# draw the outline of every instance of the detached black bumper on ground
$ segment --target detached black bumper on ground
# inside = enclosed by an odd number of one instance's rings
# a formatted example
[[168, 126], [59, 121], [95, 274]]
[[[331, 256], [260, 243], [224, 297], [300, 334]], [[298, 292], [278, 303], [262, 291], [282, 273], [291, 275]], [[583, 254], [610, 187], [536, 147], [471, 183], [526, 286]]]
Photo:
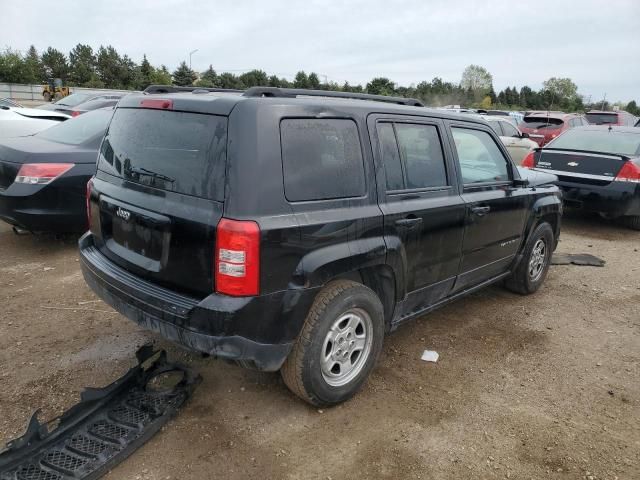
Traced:
[[230, 360], [243, 361], [262, 371], [277, 371], [285, 361], [302, 327], [302, 323], [316, 293], [316, 289], [289, 290], [255, 297], [231, 297], [213, 293], [202, 300], [172, 291], [138, 277], [109, 260], [93, 243], [93, 235], [89, 232], [80, 239], [80, 263], [85, 280], [96, 294], [120, 313], [141, 326], [158, 333], [170, 340], [194, 350]]
[[57, 419], [45, 424], [39, 423], [36, 412], [31, 419], [24, 435], [8, 443], [5, 450], [0, 453], [0, 480], [69, 480], [73, 479], [92, 480], [99, 478], [126, 458], [155, 434], [177, 411], [189, 397], [201, 378], [194, 372], [178, 364], [168, 362], [164, 351], [154, 352], [150, 346], [141, 348], [137, 353], [139, 364], [109, 386], [102, 388], [90, 388], [81, 393], [81, 401]]

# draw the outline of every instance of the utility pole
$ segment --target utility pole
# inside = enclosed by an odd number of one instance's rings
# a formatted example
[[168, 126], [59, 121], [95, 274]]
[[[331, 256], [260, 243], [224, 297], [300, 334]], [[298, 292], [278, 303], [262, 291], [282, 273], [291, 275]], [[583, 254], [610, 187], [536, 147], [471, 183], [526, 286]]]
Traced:
[[601, 110], [604, 110], [604, 106], [606, 98], [606, 94], [607, 96], [606, 92], [605, 92], [602, 103], [601, 108]]
[[192, 67], [192, 55], [197, 52], [198, 52], [198, 49], [195, 49], [189, 53], [189, 68], [191, 71]]

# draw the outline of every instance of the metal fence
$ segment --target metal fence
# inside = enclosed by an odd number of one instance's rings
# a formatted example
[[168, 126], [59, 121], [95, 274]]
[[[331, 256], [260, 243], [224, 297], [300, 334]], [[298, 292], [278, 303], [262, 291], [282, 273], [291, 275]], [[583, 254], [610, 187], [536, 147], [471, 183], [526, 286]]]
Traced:
[[[43, 100], [42, 93], [43, 84], [18, 84], [0, 83], [0, 98], [10, 98], [14, 100], [31, 100], [36, 101]], [[115, 92], [128, 93], [132, 92], [128, 90], [120, 90], [100, 89], [76, 87], [70, 87], [70, 92], [86, 92], [99, 94], [102, 93], [111, 93]]]

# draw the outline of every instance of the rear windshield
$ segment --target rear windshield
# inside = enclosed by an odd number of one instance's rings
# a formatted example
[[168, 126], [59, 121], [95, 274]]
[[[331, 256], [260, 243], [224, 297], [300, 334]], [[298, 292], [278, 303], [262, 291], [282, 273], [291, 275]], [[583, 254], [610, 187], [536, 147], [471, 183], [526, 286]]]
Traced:
[[586, 115], [587, 119], [590, 124], [617, 124], [618, 120], [618, 115], [615, 113], [587, 113]]
[[522, 122], [519, 126], [520, 128], [539, 129], [556, 129], [561, 128], [564, 122], [560, 119], [555, 118], [525, 117]]
[[610, 131], [606, 128], [602, 130], [584, 129], [572, 129], [567, 131], [546, 146], [549, 148], [555, 148], [572, 149], [632, 156], [640, 155], [640, 131], [637, 133], [631, 133], [615, 131]]
[[103, 136], [106, 129], [114, 110], [97, 110], [75, 118], [66, 121], [42, 131], [36, 134], [37, 137], [59, 143], [73, 145], [80, 145], [93, 139], [97, 136]]
[[227, 118], [213, 115], [148, 109], [133, 109], [121, 108], [116, 110], [100, 150], [98, 169], [133, 182], [173, 192], [216, 200], [223, 200], [226, 153]]

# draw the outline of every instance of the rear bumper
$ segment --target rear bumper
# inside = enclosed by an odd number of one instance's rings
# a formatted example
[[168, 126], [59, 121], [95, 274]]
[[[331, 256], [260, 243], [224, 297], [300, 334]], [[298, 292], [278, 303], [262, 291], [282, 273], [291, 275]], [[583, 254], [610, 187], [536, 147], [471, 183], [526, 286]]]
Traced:
[[615, 217], [636, 215], [640, 215], [640, 184], [614, 181], [609, 184], [604, 186], [588, 185], [573, 182], [561, 181], [557, 184], [563, 191], [563, 200], [568, 207], [580, 209], [587, 211], [602, 213]]
[[79, 240], [81, 269], [86, 282], [97, 295], [119, 312], [142, 327], [160, 334], [165, 338], [194, 350], [227, 359], [249, 362], [262, 371], [276, 371], [281, 367], [289, 353], [301, 329], [317, 289], [288, 290], [254, 297], [230, 297], [213, 293], [202, 300], [171, 291], [138, 277], [107, 259], [94, 245], [90, 231]]
[[20, 228], [36, 232], [45, 232], [66, 233], [86, 231], [86, 211], [84, 193], [82, 189], [91, 176], [87, 175], [77, 179], [77, 186], [52, 184], [43, 186], [23, 184], [13, 184], [5, 190], [0, 190], [0, 219]]

